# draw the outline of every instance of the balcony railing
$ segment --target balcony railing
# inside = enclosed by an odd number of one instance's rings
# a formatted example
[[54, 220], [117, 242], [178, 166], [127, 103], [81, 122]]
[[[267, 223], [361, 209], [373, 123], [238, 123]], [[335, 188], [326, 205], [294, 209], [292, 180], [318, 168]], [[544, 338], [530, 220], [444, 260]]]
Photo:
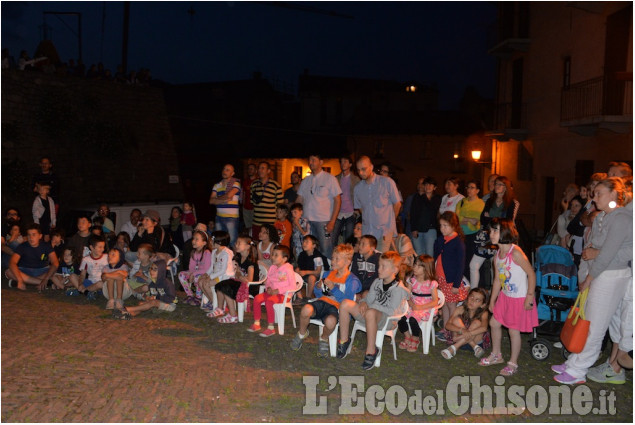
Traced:
[[578, 120], [592, 119], [591, 123], [603, 119], [600, 117], [615, 116], [632, 116], [632, 107], [633, 103], [632, 92], [632, 81], [619, 80], [602, 76], [571, 85], [562, 89], [561, 104], [561, 122], [565, 123]]

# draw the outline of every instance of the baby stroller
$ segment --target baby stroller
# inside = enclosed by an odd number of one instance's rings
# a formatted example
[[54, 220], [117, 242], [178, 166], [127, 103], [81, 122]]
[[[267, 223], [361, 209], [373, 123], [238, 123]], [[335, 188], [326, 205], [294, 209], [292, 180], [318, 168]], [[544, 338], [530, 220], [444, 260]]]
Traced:
[[[572, 254], [567, 249], [554, 245], [542, 245], [536, 252], [535, 262], [536, 284], [536, 299], [539, 324], [533, 331], [533, 338], [529, 341], [531, 354], [534, 359], [542, 361], [548, 358], [554, 342], [559, 342], [560, 333], [570, 309], [578, 295], [577, 267], [575, 266]], [[567, 358], [569, 354], [563, 346], [563, 357]]]

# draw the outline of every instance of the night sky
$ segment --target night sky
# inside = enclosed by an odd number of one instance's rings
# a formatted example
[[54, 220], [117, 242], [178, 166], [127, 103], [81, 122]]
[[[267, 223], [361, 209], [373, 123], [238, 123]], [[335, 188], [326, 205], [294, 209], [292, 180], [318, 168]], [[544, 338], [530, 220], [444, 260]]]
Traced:
[[[307, 68], [312, 75], [381, 79], [436, 84], [440, 90], [440, 109], [456, 108], [466, 86], [475, 86], [481, 96], [494, 97], [495, 59], [487, 55], [486, 29], [496, 18], [496, 5], [491, 2], [291, 2], [283, 4], [319, 9], [353, 17], [328, 16], [324, 14], [275, 6], [271, 3], [235, 2], [135, 2], [131, 3], [128, 70], [149, 67], [153, 78], [172, 83], [189, 83], [247, 79], [257, 70], [268, 78], [276, 78], [296, 86], [298, 76]], [[2, 48], [9, 48], [12, 56], [17, 60], [23, 48], [32, 56], [40, 40], [43, 11], [70, 11], [82, 13], [83, 57], [87, 67], [100, 61], [114, 73], [121, 60], [123, 9], [123, 2], [8, 2], [2, 1]], [[76, 18], [70, 16], [58, 17], [48, 15], [45, 22], [52, 28], [52, 39], [62, 59], [77, 58]]]

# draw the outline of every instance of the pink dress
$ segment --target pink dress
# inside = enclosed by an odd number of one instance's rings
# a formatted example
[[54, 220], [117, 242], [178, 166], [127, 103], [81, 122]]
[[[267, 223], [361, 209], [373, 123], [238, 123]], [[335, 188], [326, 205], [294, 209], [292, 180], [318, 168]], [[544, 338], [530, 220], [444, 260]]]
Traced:
[[531, 332], [534, 327], [538, 326], [538, 317], [535, 299], [531, 310], [524, 310], [524, 303], [528, 288], [528, 277], [524, 270], [517, 264], [513, 260], [512, 251], [519, 248], [513, 244], [508, 253], [502, 259], [499, 252], [495, 256], [495, 273], [498, 273], [499, 281], [501, 285], [501, 290], [496, 301], [493, 312], [495, 319], [507, 328], [518, 330], [521, 332]]
[[[414, 305], [423, 305], [430, 302], [432, 299], [432, 291], [437, 291], [438, 283], [434, 280], [427, 280], [422, 282], [418, 282], [413, 275], [409, 280], [412, 285], [412, 300]], [[430, 309], [418, 310], [413, 310], [410, 308], [406, 315], [407, 318], [414, 317], [419, 323], [423, 320], [428, 320], [430, 313]]]

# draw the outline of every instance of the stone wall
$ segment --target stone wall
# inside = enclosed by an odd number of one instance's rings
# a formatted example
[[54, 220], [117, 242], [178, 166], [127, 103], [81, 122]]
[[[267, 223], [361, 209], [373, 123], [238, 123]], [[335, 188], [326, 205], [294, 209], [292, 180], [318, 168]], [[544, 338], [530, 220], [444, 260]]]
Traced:
[[22, 216], [27, 219], [35, 195], [30, 186], [31, 177], [40, 170], [37, 165], [41, 156], [50, 156], [59, 179], [61, 213], [70, 209], [102, 202], [125, 203], [183, 200], [182, 184], [169, 182], [169, 175], [179, 176], [179, 169], [162, 89], [147, 87], [132, 87], [104, 81], [89, 81], [84, 79], [13, 70], [2, 71], [2, 206], [16, 205], [23, 210]]

